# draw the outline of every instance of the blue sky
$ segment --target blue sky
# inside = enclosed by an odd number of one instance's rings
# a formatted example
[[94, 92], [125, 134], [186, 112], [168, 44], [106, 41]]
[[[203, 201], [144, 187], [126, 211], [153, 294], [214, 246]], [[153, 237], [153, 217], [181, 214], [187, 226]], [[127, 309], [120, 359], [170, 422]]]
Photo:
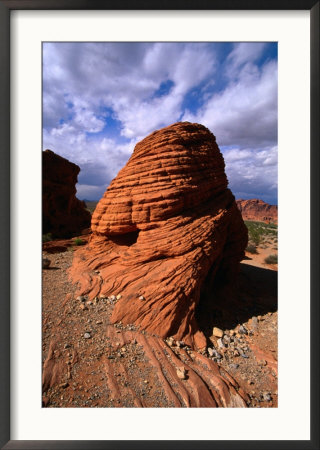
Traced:
[[49, 149], [79, 165], [81, 169], [77, 186], [77, 196], [81, 199], [100, 199], [109, 183], [128, 160], [137, 142], [153, 131], [178, 121], [189, 121], [203, 124], [212, 131], [224, 156], [229, 185], [236, 198], [260, 198], [269, 203], [277, 204], [277, 43], [43, 43], [43, 149]]

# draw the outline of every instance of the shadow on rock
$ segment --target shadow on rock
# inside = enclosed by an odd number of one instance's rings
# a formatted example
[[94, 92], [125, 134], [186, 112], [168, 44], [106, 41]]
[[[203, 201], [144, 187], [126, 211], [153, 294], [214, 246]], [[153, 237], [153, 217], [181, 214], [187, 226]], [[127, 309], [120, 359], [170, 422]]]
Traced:
[[196, 315], [200, 330], [204, 333], [207, 338], [212, 335], [212, 330], [213, 326], [217, 327], [223, 330], [235, 328], [237, 325], [248, 321], [251, 317], [277, 311], [277, 272], [272, 270], [257, 267], [248, 265], [241, 263], [238, 277], [233, 286], [221, 287], [217, 287], [209, 293], [203, 294], [197, 308]]

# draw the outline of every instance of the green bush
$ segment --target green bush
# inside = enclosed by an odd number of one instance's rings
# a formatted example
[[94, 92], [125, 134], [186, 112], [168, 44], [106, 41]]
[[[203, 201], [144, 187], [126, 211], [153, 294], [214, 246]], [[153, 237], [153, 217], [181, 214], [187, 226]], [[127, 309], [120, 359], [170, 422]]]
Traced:
[[42, 240], [43, 244], [44, 242], [48, 242], [53, 240], [52, 234], [51, 233], [47, 233], [47, 234], [42, 235]]
[[270, 255], [264, 259], [264, 262], [268, 264], [277, 264], [278, 262], [278, 256], [275, 254], [271, 254], [273, 255]]
[[258, 253], [257, 250], [256, 246], [252, 244], [249, 244], [246, 249], [247, 252], [252, 254], [256, 254]]
[[244, 221], [246, 226], [248, 230], [249, 241], [250, 241], [255, 244], [253, 245], [259, 246], [259, 244], [261, 244], [264, 239], [267, 240], [268, 238], [272, 238], [276, 239], [277, 237], [277, 226], [275, 225], [267, 224], [263, 222], [253, 221]]
[[84, 245], [85, 242], [80, 238], [75, 238], [74, 243], [74, 245], [78, 246], [83, 245]]

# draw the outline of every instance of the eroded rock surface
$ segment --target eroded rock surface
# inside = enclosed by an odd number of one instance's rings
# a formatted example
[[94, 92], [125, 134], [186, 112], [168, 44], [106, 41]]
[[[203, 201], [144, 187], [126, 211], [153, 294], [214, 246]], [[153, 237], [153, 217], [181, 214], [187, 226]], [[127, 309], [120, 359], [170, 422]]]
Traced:
[[[203, 348], [206, 344], [205, 336], [200, 332], [195, 317], [195, 311], [202, 292], [215, 284], [232, 285], [247, 244], [247, 231], [231, 192], [227, 187], [228, 182], [224, 170], [224, 161], [213, 134], [204, 126], [185, 122], [169, 126], [153, 133], [137, 144], [129, 161], [112, 182], [97, 206], [92, 218], [92, 235], [87, 246], [76, 253], [70, 273], [73, 282], [78, 284], [78, 294], [85, 294], [92, 298], [99, 296], [121, 295], [115, 306], [111, 319], [113, 323], [132, 324], [163, 338], [171, 336], [195, 348]], [[215, 277], [218, 270], [219, 278]]]
[[43, 195], [42, 199], [43, 211], [43, 234], [51, 233], [53, 237], [69, 237], [77, 234], [81, 234], [82, 231], [90, 226], [91, 217], [90, 212], [86, 210], [85, 203], [76, 198], [76, 189], [77, 177], [81, 169], [75, 164], [49, 150], [43, 151]]
[[278, 224], [278, 209], [276, 205], [271, 205], [259, 199], [254, 199], [244, 200], [240, 199], [236, 201], [237, 205], [241, 213], [244, 220], [255, 221], [259, 221], [269, 223], [273, 223]]

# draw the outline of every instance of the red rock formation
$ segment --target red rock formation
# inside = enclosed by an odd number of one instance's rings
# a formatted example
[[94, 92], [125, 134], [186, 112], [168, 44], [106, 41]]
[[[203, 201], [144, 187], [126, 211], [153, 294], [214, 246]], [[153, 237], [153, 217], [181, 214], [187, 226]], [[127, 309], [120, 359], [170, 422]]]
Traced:
[[50, 233], [55, 237], [69, 237], [81, 233], [82, 230], [90, 226], [91, 217], [89, 211], [86, 210], [85, 203], [76, 198], [76, 189], [77, 177], [81, 169], [75, 164], [49, 150], [43, 151], [43, 183], [42, 187], [43, 191], [42, 203], [43, 211], [43, 234]]
[[278, 209], [276, 205], [271, 205], [259, 199], [255, 199], [245, 200], [240, 199], [236, 201], [237, 205], [241, 213], [244, 220], [255, 221], [259, 221], [269, 223], [273, 223], [277, 224], [278, 220]]
[[172, 336], [198, 348], [206, 346], [205, 337], [199, 330], [195, 317], [195, 311], [204, 282], [209, 283], [216, 282], [215, 275], [218, 269], [225, 283], [230, 283], [237, 270], [239, 262], [243, 257], [247, 241], [247, 232], [233, 196], [227, 186], [227, 179], [224, 170], [224, 161], [212, 133], [202, 125], [185, 122], [175, 124], [155, 132], [137, 144], [129, 161], [112, 182], [97, 206], [92, 218], [92, 236], [87, 247], [77, 252], [70, 272], [73, 282], [79, 282], [79, 293], [88, 294], [90, 298], [100, 295], [121, 295], [114, 309], [112, 317], [113, 322], [133, 323], [153, 334], [163, 337]]

